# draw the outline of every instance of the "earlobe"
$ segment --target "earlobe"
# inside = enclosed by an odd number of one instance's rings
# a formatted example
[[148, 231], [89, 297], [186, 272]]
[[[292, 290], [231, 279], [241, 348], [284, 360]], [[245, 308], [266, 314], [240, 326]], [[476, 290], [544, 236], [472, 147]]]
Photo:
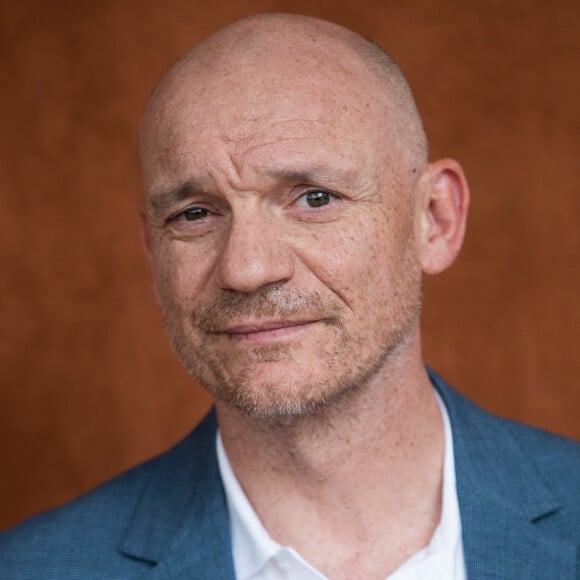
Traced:
[[461, 248], [464, 238], [469, 199], [469, 189], [463, 170], [458, 162], [451, 159], [443, 159], [429, 164], [419, 184], [420, 189], [419, 194], [422, 205], [420, 209], [420, 258], [423, 271], [428, 274], [436, 274], [446, 269], [456, 258]]

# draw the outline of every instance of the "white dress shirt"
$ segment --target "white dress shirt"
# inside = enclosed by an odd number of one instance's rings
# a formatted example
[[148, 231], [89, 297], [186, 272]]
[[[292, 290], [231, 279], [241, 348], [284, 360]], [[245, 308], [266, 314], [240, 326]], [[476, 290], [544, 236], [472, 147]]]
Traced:
[[[236, 578], [240, 580], [327, 580], [325, 576], [309, 564], [291, 547], [283, 547], [270, 537], [247, 498], [235, 476], [226, 454], [218, 431], [216, 444], [219, 469], [224, 486], [230, 518], [233, 556]], [[445, 443], [442, 508], [441, 519], [428, 545], [403, 563], [385, 580], [466, 580], [466, 576], [461, 535], [461, 522], [456, 490], [452, 433], [447, 410], [436, 392], [444, 423]]]

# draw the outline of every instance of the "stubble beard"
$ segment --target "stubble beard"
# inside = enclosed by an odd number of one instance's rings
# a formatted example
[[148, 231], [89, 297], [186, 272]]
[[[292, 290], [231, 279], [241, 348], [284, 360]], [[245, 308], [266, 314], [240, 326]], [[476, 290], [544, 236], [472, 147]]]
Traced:
[[[390, 300], [377, 304], [377, 317], [381, 316], [381, 323], [355, 337], [350, 334], [343, 313], [344, 305], [337, 299], [322, 296], [317, 292], [298, 291], [282, 284], [267, 286], [250, 295], [226, 290], [212, 303], [188, 318], [164, 301], [163, 315], [165, 327], [173, 350], [189, 374], [217, 399], [248, 417], [271, 418], [311, 415], [362, 392], [364, 388], [407, 344], [418, 323], [421, 301], [420, 276], [414, 275], [410, 256], [404, 256], [397, 288]], [[248, 319], [291, 319], [295, 317], [321, 320], [332, 332], [333, 340], [317, 341], [317, 369], [300, 367], [291, 350], [296, 346], [292, 342], [257, 346], [244, 352], [244, 361], [235, 373], [228, 373], [227, 360], [216, 344], [222, 339], [216, 332], [230, 321]], [[259, 366], [273, 364], [288, 371], [270, 373], [273, 377], [258, 380], [254, 377]]]

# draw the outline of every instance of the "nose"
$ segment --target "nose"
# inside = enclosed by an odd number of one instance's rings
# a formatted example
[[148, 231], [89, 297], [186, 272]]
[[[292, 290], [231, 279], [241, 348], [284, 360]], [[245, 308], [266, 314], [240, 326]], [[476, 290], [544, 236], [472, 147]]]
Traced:
[[237, 216], [233, 217], [215, 272], [218, 283], [222, 289], [234, 290], [239, 292], [250, 293], [270, 284], [285, 282], [291, 279], [294, 274], [294, 262], [290, 248], [281, 239], [275, 223], [269, 222], [266, 216], [253, 214], [252, 216]]

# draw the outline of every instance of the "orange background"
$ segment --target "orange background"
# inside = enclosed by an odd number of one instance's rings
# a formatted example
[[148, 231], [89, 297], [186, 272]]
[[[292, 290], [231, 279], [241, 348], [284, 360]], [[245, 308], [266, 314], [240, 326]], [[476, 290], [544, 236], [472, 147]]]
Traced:
[[132, 464], [166, 448], [195, 424], [208, 407], [209, 399], [180, 368], [167, 345], [152, 297], [146, 264], [141, 254], [136, 213], [140, 193], [134, 141], [139, 116], [150, 90], [164, 70], [189, 46], [233, 19], [261, 11], [295, 11], [332, 19], [371, 37], [388, 48], [406, 71], [425, 120], [433, 158], [447, 154], [463, 161], [474, 195], [466, 247], [458, 263], [446, 275], [426, 280], [424, 318], [426, 360], [468, 396], [496, 412], [574, 437], [580, 437], [579, 397], [580, 259], [579, 219], [580, 87], [580, 3], [573, 1], [491, 0], [319, 1], [133, 0], [82, 1], [0, 0], [1, 108], [0, 156], [0, 318], [2, 322], [0, 418], [0, 528], [77, 495]]

